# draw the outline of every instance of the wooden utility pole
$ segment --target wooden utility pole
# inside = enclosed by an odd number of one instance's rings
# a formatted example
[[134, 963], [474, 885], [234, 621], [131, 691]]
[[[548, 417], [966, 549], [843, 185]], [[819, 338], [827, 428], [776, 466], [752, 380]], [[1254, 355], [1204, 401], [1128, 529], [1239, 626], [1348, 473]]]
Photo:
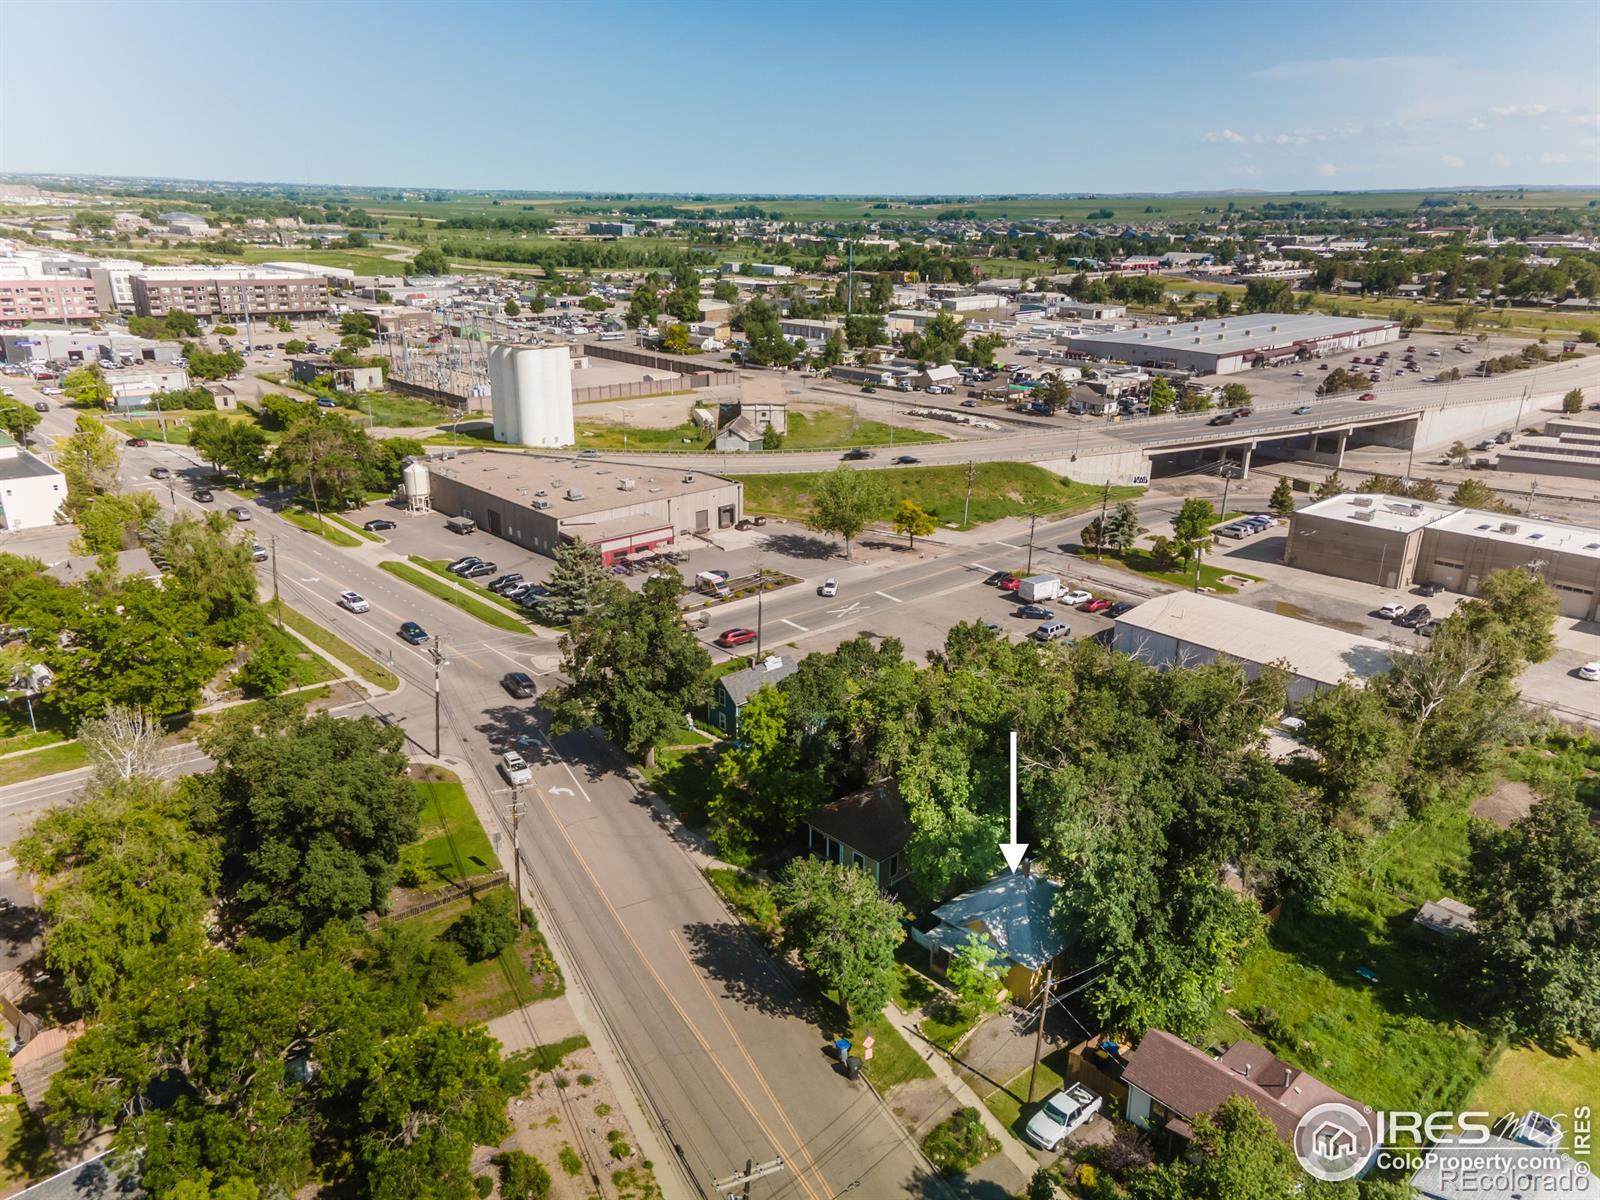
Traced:
[[1045, 1024], [1047, 1018], [1051, 991], [1053, 984], [1053, 971], [1048, 967], [1042, 1001], [1040, 1005], [1035, 1047], [1029, 1083], [1027, 1102], [1030, 1104], [1034, 1102], [1036, 1078], [1042, 1050], [1042, 1043]]
[[962, 528], [966, 528], [969, 520], [971, 491], [975, 477], [975, 464], [972, 460], [968, 462], [966, 470], [966, 491], [964, 504]]
[[1106, 524], [1110, 484], [1107, 480], [1103, 485], [1102, 503], [1099, 528], [1100, 532], [1096, 547], [1096, 560], [1101, 561], [1106, 531]]

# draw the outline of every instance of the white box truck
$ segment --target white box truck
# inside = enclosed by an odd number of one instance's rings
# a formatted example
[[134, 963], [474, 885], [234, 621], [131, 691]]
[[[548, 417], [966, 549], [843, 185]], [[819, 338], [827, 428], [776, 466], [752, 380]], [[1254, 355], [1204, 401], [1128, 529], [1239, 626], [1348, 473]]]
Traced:
[[1037, 575], [1023, 578], [1020, 582], [1017, 591], [1017, 596], [1020, 601], [1027, 603], [1036, 603], [1053, 599], [1059, 595], [1061, 590], [1061, 582], [1059, 578], [1051, 575]]

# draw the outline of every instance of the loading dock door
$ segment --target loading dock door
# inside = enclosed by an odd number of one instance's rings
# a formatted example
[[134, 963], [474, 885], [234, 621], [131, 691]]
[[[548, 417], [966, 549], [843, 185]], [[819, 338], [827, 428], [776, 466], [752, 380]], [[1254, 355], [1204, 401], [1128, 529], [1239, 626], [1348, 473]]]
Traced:
[[706, 532], [709, 528], [709, 510], [697, 510], [695, 516], [695, 523], [694, 527], [696, 532]]

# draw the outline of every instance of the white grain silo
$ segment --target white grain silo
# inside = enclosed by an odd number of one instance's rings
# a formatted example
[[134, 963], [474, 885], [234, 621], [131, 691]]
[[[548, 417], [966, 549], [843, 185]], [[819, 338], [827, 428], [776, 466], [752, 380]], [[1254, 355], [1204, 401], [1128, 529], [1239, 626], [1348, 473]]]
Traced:
[[402, 473], [402, 486], [407, 506], [407, 511], [413, 513], [425, 513], [431, 511], [431, 498], [430, 473], [425, 463], [419, 459], [411, 459], [404, 467]]
[[562, 345], [542, 347], [496, 344], [489, 348], [489, 369], [494, 439], [499, 442], [544, 447], [571, 446], [575, 441], [572, 401], [571, 358], [569, 347]]

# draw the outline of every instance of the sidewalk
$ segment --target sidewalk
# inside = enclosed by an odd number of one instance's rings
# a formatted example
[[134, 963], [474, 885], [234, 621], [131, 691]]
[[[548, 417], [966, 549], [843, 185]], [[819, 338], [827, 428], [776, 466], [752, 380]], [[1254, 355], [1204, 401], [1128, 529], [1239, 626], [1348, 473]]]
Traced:
[[921, 1055], [937, 1078], [955, 1098], [958, 1104], [976, 1109], [981, 1117], [986, 1131], [1000, 1142], [1002, 1155], [1008, 1163], [1021, 1173], [1025, 1184], [1040, 1166], [1009, 1130], [1004, 1127], [967, 1083], [960, 1077], [941, 1052], [930, 1045], [917, 1029], [914, 1019], [890, 1003], [885, 1010], [885, 1016], [911, 1046], [920, 1049], [927, 1046], [927, 1051]]
[[500, 1043], [507, 1054], [539, 1045], [559, 1042], [583, 1033], [570, 1003], [565, 995], [536, 1002], [487, 1021], [487, 1029]]

